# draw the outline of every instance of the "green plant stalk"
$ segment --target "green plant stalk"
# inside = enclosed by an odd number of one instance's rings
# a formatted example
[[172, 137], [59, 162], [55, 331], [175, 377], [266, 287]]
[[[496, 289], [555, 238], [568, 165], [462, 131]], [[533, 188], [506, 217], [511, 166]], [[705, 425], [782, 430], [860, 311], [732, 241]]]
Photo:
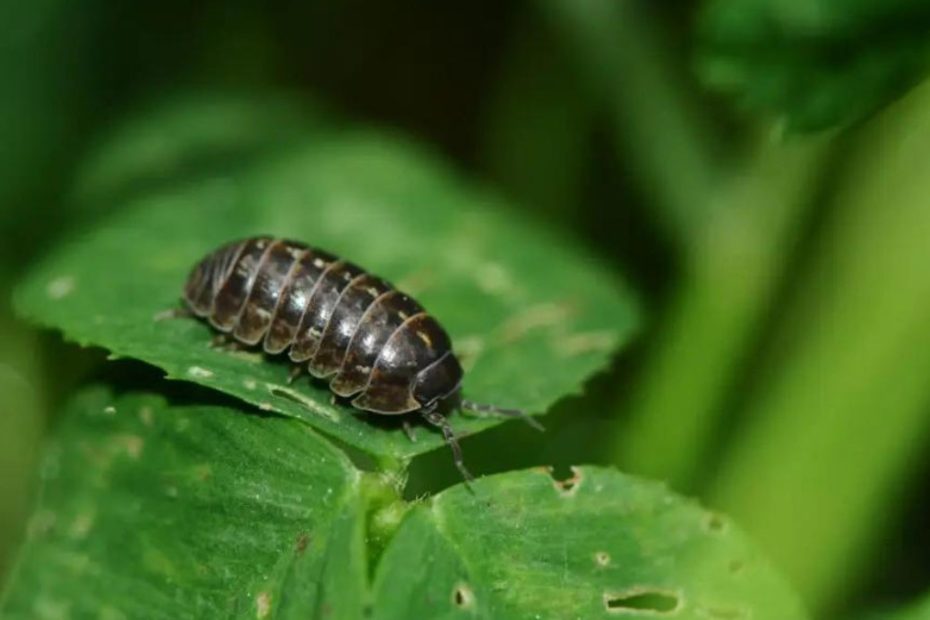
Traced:
[[662, 223], [670, 237], [688, 239], [694, 226], [704, 218], [703, 209], [717, 181], [717, 163], [709, 148], [713, 143], [709, 129], [705, 125], [672, 67], [673, 63], [662, 46], [645, 4], [628, 0], [621, 2], [610, 0], [544, 0], [541, 9], [574, 57], [593, 95], [602, 99], [608, 110], [618, 152], [636, 153], [631, 161], [645, 191], [653, 197]]
[[38, 462], [39, 446], [45, 420], [44, 401], [35, 389], [39, 371], [35, 358], [37, 346], [35, 333], [8, 317], [0, 309], [0, 342], [4, 342], [0, 354], [0, 444], [0, 584], [2, 582], [9, 564], [10, 552], [16, 547], [23, 532], [23, 526], [32, 497], [35, 468]]
[[930, 167], [930, 82], [883, 114], [858, 137], [854, 158], [840, 185], [836, 208], [814, 270], [789, 318], [790, 347], [776, 361], [746, 418], [747, 422], [724, 461], [713, 503], [732, 512], [776, 557], [815, 609], [828, 608], [853, 588], [870, 552], [870, 545], [893, 520], [895, 501], [930, 433], [930, 382], [930, 275], [930, 194], [927, 190]]
[[756, 337], [782, 276], [791, 248], [807, 216], [819, 174], [830, 150], [827, 138], [811, 139], [789, 143], [762, 140], [746, 171], [736, 175], [719, 192], [709, 218], [685, 255], [683, 281], [663, 321], [663, 330], [642, 371], [642, 382], [637, 386], [627, 406], [629, 423], [621, 428], [614, 445], [614, 460], [628, 470], [670, 481], [676, 488], [691, 489], [715, 434], [726, 399], [735, 381], [747, 350]]
[[885, 609], [866, 614], [862, 616], [862, 620], [924, 620], [930, 616], [930, 597], [925, 593], [923, 596], [901, 608], [893, 609]]
[[402, 469], [379, 472], [364, 472], [360, 474], [360, 486], [359, 490], [365, 513], [365, 539], [368, 552], [368, 564], [374, 567], [412, 504], [405, 502], [401, 496], [406, 479], [406, 471]]
[[[35, 471], [39, 457], [40, 441], [44, 430], [47, 404], [47, 397], [37, 389], [43, 379], [37, 334], [12, 317], [6, 301], [0, 303], [0, 418], [0, 583], [2, 583], [10, 565], [11, 553], [22, 537], [25, 521], [33, 496]], [[0, 265], [0, 290], [8, 291], [12, 275]]]

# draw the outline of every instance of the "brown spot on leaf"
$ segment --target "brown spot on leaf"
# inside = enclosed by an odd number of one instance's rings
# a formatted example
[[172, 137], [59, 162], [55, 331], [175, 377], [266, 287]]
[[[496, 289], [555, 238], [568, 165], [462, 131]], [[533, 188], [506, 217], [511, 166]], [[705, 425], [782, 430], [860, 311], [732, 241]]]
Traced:
[[305, 551], [310, 541], [310, 537], [308, 533], [302, 531], [297, 537], [295, 544], [295, 551], [298, 555], [302, 555]]

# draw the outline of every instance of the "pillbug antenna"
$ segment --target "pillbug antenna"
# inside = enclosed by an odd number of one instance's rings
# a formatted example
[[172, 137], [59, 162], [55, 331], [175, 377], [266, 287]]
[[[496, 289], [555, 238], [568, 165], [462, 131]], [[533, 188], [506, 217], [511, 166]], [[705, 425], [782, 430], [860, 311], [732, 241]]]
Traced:
[[422, 413], [423, 418], [431, 424], [439, 428], [442, 432], [445, 440], [452, 450], [455, 465], [460, 472], [464, 479], [466, 486], [471, 490], [470, 482], [475, 480], [464, 464], [463, 455], [457, 439], [447, 419], [440, 413], [432, 409], [424, 409]]
[[460, 403], [461, 408], [468, 411], [481, 414], [494, 414], [506, 417], [516, 417], [520, 418], [533, 428], [540, 431], [545, 431], [545, 427], [539, 422], [522, 410], [518, 409], [503, 408], [492, 405], [475, 403], [475, 402], [463, 399]]

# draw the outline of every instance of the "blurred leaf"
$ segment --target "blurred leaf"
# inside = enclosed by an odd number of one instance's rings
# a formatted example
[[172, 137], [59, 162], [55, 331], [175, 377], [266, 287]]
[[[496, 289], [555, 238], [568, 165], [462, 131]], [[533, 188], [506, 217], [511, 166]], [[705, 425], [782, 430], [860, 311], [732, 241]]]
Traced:
[[[447, 326], [468, 371], [463, 389], [471, 400], [521, 407], [538, 414], [562, 397], [579, 391], [586, 377], [605, 366], [613, 350], [630, 336], [636, 319], [631, 293], [572, 242], [519, 217], [493, 197], [468, 188], [424, 152], [379, 134], [358, 133], [316, 138], [312, 146], [253, 166], [248, 173], [199, 180], [139, 199], [83, 237], [64, 245], [32, 274], [16, 294], [20, 312], [84, 345], [100, 345], [121, 356], [134, 356], [164, 368], [172, 377], [193, 381], [229, 393], [261, 407], [294, 416], [368, 452], [402, 458], [429, 450], [443, 442], [437, 432], [423, 435], [412, 444], [396, 424], [389, 431], [372, 425], [372, 416], [389, 425], [392, 421], [331, 403], [326, 386], [306, 381], [287, 386], [288, 364], [271, 362], [258, 353], [229, 353], [210, 348], [211, 331], [205, 323], [187, 319], [155, 322], [154, 315], [177, 305], [183, 283], [194, 262], [223, 242], [264, 232], [304, 240], [337, 253], [384, 276], [417, 297]], [[499, 419], [456, 419], [455, 427], [470, 432], [501, 423]]]
[[715, 503], [730, 511], [787, 571], [812, 607], [827, 610], [857, 589], [857, 579], [874, 566], [870, 559], [891, 532], [895, 532], [906, 484], [926, 462], [926, 448], [930, 433], [930, 331], [926, 328], [930, 310], [930, 198], [930, 81], [925, 82], [868, 124], [849, 143], [850, 158], [838, 178], [834, 204], [815, 246], [817, 252], [790, 305], [781, 312], [782, 323], [772, 338], [774, 345], [753, 384], [749, 407], [715, 478]]
[[411, 511], [402, 523], [376, 571], [374, 619], [447, 618], [601, 618], [616, 615], [626, 618], [651, 618], [668, 615], [679, 619], [736, 618], [787, 620], [806, 617], [796, 597], [729, 521], [677, 496], [658, 484], [644, 482], [608, 469], [581, 466], [566, 480], [554, 480], [546, 470], [512, 472], [479, 480], [470, 494], [459, 485]]
[[74, 401], [44, 459], [42, 499], [31, 520], [28, 537], [0, 608], [3, 618], [37, 620], [70, 617], [133, 618], [271, 617], [294, 618], [361, 617], [366, 577], [358, 487], [359, 473], [341, 452], [300, 423], [278, 417], [264, 417], [218, 407], [169, 407], [161, 396], [129, 395], [115, 400], [103, 387], [86, 391]]
[[308, 139], [310, 135], [324, 131], [332, 121], [327, 114], [314, 108], [305, 100], [280, 94], [254, 93], [212, 90], [187, 92], [172, 95], [133, 113], [113, 126], [85, 160], [77, 172], [73, 198], [82, 210], [98, 213], [105, 207], [186, 179], [232, 173], [275, 151]]
[[18, 264], [35, 249], [38, 241], [48, 236], [48, 221], [33, 217], [38, 206], [50, 213], [57, 209], [56, 201], [64, 185], [83, 133], [91, 118], [97, 80], [92, 70], [94, 38], [98, 33], [102, 1], [94, 0], [78, 4], [67, 0], [39, 0], [28, 3], [0, 3], [0, 68], [5, 96], [0, 97], [0, 231], [4, 241], [0, 246], [0, 259]]
[[720, 158], [716, 151], [715, 136], [707, 122], [707, 114], [696, 105], [695, 94], [683, 80], [657, 19], [655, 4], [642, 0], [544, 0], [538, 7], [577, 64], [579, 74], [593, 97], [600, 97], [609, 117], [618, 158], [636, 174], [648, 205], [655, 208], [657, 219], [671, 238], [687, 242], [703, 221], [713, 190], [720, 177]]
[[870, 613], [860, 616], [854, 616], [863, 620], [926, 620], [930, 619], [930, 597], [925, 597], [914, 604], [908, 605], [901, 609]]
[[[35, 374], [9, 362], [3, 354], [0, 358], [0, 461], [0, 584], [6, 574], [11, 550], [20, 539], [25, 518], [33, 496], [34, 472], [39, 452], [38, 447], [44, 420], [42, 401], [30, 380], [35, 379]], [[28, 354], [27, 346], [32, 344], [34, 333], [29, 330], [21, 330], [26, 338], [4, 338], [5, 353], [11, 347], [16, 354]], [[0, 336], [10, 336], [9, 326], [0, 321]]]
[[683, 263], [683, 277], [662, 320], [663, 327], [647, 354], [639, 383], [619, 397], [626, 416], [623, 424], [615, 425], [615, 462], [627, 471], [668, 481], [676, 490], [694, 490], [709, 473], [708, 467], [735, 389], [745, 378], [747, 356], [763, 333], [770, 312], [802, 235], [832, 152], [832, 142], [824, 135], [784, 142], [764, 138], [743, 168], [718, 188], [704, 226], [694, 234]]
[[584, 220], [579, 207], [591, 158], [590, 147], [595, 133], [596, 107], [568, 58], [565, 49], [535, 14], [522, 17], [503, 59], [503, 65], [488, 107], [483, 149], [483, 161], [496, 185], [528, 208], [563, 227], [578, 230]]
[[775, 115], [786, 130], [807, 131], [849, 124], [872, 113], [898, 96], [925, 73], [930, 57], [930, 13], [925, 2], [916, 0], [708, 0], [698, 26], [699, 45], [698, 72], [709, 87], [735, 95], [744, 108]]
[[[9, 296], [0, 301], [0, 418], [0, 584], [4, 581], [11, 558], [10, 553], [18, 544], [23, 534], [26, 516], [34, 498], [35, 472], [39, 456], [39, 447], [45, 424], [46, 406], [50, 399], [50, 388], [41, 389], [45, 377], [37, 332], [11, 316]], [[10, 267], [0, 262], [0, 291], [10, 291], [12, 274], [6, 270]], [[59, 373], [55, 378], [58, 385], [68, 385], [68, 380]]]

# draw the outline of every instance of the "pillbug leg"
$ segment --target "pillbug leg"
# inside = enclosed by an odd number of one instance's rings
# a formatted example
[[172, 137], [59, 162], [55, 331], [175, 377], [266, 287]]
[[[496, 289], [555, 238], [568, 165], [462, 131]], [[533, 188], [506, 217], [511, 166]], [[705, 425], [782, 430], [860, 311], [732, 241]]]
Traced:
[[503, 408], [492, 405], [482, 404], [475, 403], [471, 401], [463, 399], [460, 403], [461, 409], [477, 414], [480, 416], [495, 415], [505, 417], [516, 417], [520, 418], [533, 428], [542, 432], [546, 429], [542, 424], [522, 410]]
[[405, 419], [402, 422], [402, 426], [403, 430], [408, 438], [412, 443], [416, 443], [417, 439], [412, 426], [409, 420]]
[[195, 316], [193, 312], [187, 307], [174, 307], [159, 312], [153, 316], [153, 320], [157, 322], [173, 319], [184, 318], [194, 318]]
[[473, 476], [465, 467], [461, 449], [454, 433], [445, 416], [433, 409], [424, 409], [421, 412], [424, 419], [431, 424], [439, 428], [442, 432], [445, 440], [452, 450], [454, 462], [464, 479], [465, 484], [470, 488], [470, 482], [474, 480]]
[[302, 375], [305, 369], [305, 364], [295, 364], [290, 370], [286, 382], [289, 386], [291, 384]]

